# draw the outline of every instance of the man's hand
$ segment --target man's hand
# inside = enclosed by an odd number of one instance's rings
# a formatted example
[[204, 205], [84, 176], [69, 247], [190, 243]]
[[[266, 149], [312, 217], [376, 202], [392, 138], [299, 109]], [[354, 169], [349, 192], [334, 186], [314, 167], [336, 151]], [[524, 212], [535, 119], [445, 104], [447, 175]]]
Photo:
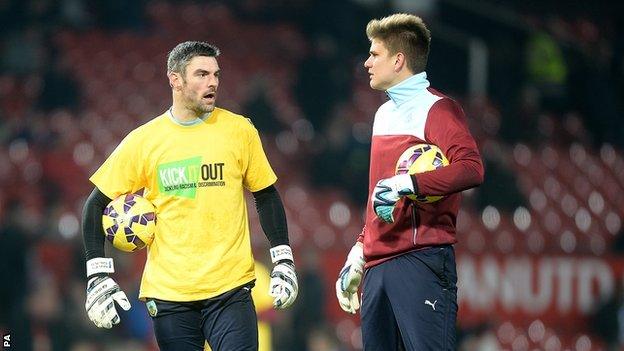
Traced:
[[115, 281], [103, 273], [114, 273], [112, 258], [95, 258], [87, 261], [87, 276], [93, 276], [88, 280], [85, 307], [89, 318], [98, 328], [112, 328], [112, 326], [119, 323], [120, 319], [115, 306], [115, 301], [123, 309], [127, 311], [132, 307], [126, 295]]
[[269, 295], [274, 297], [273, 307], [276, 309], [283, 309], [292, 305], [296, 299], [298, 292], [298, 283], [294, 264], [294, 260], [291, 248], [287, 245], [279, 245], [270, 249], [271, 258], [273, 263], [276, 264], [271, 273]]
[[380, 219], [388, 223], [394, 223], [393, 211], [397, 202], [401, 196], [412, 195], [415, 193], [413, 183], [410, 174], [401, 174], [388, 178], [379, 180], [374, 189], [371, 195], [371, 199], [374, 211]]
[[360, 306], [357, 294], [358, 288], [362, 279], [363, 269], [365, 262], [363, 255], [363, 248], [362, 244], [358, 242], [352, 248], [348, 255], [344, 266], [341, 270], [338, 278], [336, 282], [336, 294], [341, 308], [348, 313], [355, 314], [357, 310]]

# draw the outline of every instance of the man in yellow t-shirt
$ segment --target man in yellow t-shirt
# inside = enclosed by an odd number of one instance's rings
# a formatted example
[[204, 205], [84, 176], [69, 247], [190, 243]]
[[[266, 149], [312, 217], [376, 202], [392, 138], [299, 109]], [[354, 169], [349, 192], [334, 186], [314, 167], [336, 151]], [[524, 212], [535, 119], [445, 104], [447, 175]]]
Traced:
[[98, 327], [110, 328], [120, 321], [114, 302], [127, 311], [131, 307], [126, 295], [109, 275], [114, 272], [113, 260], [104, 256], [104, 235], [101, 223], [102, 210], [115, 197], [144, 189], [144, 196], [155, 205], [158, 220], [155, 238], [148, 250], [139, 296], [145, 303], [154, 323], [156, 339], [161, 350], [202, 350], [205, 339], [214, 350], [258, 350], [256, 315], [251, 292], [255, 279], [244, 190], [252, 191], [262, 227], [271, 245], [271, 259], [275, 265], [271, 273], [270, 290], [274, 308], [286, 308], [296, 300], [298, 287], [292, 252], [289, 245], [284, 207], [274, 184], [277, 179], [264, 153], [257, 130], [246, 118], [215, 106], [219, 82], [220, 69], [216, 59], [220, 52], [215, 46], [202, 42], [182, 42], [168, 54], [167, 71], [173, 99], [172, 106], [166, 112], [130, 132], [89, 180], [96, 186], [84, 205], [83, 227], [87, 264], [87, 298], [85, 306], [89, 317]]

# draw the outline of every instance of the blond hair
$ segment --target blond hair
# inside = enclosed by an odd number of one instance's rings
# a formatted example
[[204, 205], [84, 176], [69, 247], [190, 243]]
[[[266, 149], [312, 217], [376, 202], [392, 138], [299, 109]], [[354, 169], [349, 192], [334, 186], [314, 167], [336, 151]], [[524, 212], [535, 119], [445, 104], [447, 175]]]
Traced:
[[391, 55], [401, 52], [405, 55], [408, 67], [413, 73], [419, 73], [425, 70], [427, 63], [431, 38], [430, 32], [421, 18], [412, 14], [399, 13], [379, 19], [374, 19], [369, 22], [366, 28], [366, 33], [369, 40], [378, 39], [384, 43]]

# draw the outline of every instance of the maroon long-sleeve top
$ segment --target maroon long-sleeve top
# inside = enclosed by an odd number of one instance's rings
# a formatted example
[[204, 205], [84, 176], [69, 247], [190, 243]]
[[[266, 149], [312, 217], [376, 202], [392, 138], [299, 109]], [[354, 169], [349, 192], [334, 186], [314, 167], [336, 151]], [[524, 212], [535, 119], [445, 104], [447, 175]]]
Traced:
[[[464, 113], [457, 102], [431, 88], [424, 72], [404, 81], [387, 91], [390, 99], [379, 108], [375, 116], [371, 149], [369, 189], [365, 226], [357, 241], [364, 243], [364, 254], [367, 262], [365, 267], [370, 267], [407, 252], [431, 246], [456, 243], [456, 220], [461, 200], [461, 191], [477, 186], [483, 182], [484, 172], [482, 161], [475, 141], [468, 129]], [[369, 197], [378, 181], [395, 175], [396, 163], [402, 153], [411, 146], [424, 143], [438, 145], [449, 161], [449, 165], [435, 170], [414, 175], [413, 180], [417, 184], [418, 194], [425, 195], [445, 195], [442, 199], [436, 202], [425, 204], [405, 198], [400, 199], [394, 211], [394, 223], [389, 224], [382, 221], [375, 214]]]

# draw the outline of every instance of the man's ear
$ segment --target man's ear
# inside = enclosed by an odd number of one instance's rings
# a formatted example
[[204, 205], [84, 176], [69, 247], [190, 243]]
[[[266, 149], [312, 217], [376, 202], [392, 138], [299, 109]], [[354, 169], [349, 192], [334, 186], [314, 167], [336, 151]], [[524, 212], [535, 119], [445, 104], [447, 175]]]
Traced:
[[405, 55], [402, 52], [398, 52], [396, 55], [394, 69], [397, 73], [401, 71], [406, 64], [406, 59]]
[[170, 72], [169, 74], [168, 72], [169, 83], [170, 87], [177, 91], [181, 90], [182, 86], [182, 79], [179, 73], [174, 72]]

